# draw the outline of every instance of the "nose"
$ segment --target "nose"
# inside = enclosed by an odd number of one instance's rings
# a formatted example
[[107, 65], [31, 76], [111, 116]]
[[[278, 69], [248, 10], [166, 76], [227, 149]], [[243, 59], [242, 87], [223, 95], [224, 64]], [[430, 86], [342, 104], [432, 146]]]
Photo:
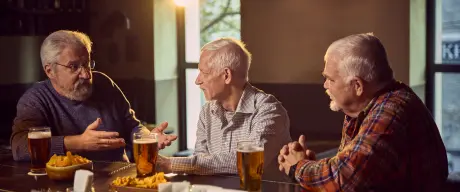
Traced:
[[195, 81], [195, 84], [198, 85], [202, 84], [201, 77], [201, 73], [199, 73]]
[[323, 85], [324, 88], [327, 89], [329, 88], [328, 84], [328, 80], [326, 79], [325, 78]]
[[83, 79], [90, 79], [90, 77], [91, 69], [83, 67], [80, 67], [79, 77]]

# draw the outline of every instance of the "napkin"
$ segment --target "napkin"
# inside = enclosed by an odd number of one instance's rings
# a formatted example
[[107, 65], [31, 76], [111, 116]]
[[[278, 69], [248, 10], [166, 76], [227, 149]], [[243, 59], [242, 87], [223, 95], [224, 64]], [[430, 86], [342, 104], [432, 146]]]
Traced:
[[190, 190], [190, 183], [186, 181], [182, 181], [184, 182], [172, 182], [160, 183], [158, 186], [158, 191], [161, 192], [189, 192]]
[[87, 170], [77, 170], [75, 174], [73, 189], [74, 192], [89, 192], [92, 190], [92, 186], [94, 174], [91, 171]]

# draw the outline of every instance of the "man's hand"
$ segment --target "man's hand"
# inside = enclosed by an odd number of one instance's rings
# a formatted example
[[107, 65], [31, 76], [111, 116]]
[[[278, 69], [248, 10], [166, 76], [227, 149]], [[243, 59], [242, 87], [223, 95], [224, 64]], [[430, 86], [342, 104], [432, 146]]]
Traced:
[[162, 156], [163, 155], [158, 155], [158, 157], [156, 163], [156, 171], [159, 172], [169, 173], [172, 172], [172, 167], [170, 158]]
[[297, 141], [295, 141], [283, 146], [278, 157], [279, 169], [281, 172], [285, 172], [287, 176], [289, 174], [289, 170], [291, 166], [296, 164], [297, 163], [301, 160], [305, 159], [312, 160], [316, 160], [315, 153], [312, 151], [306, 148], [306, 143], [304, 134], [299, 137], [298, 143]]
[[68, 136], [64, 137], [64, 143], [67, 150], [76, 152], [81, 151], [93, 151], [113, 149], [123, 147], [126, 145], [123, 138], [117, 138], [120, 134], [118, 132], [96, 131], [97, 127], [101, 124], [101, 119], [97, 118], [93, 123], [88, 126], [83, 134], [74, 136]]
[[162, 149], [166, 147], [167, 146], [171, 145], [171, 142], [177, 139], [177, 136], [175, 135], [167, 135], [162, 132], [167, 128], [168, 124], [167, 122], [163, 122], [158, 126], [151, 130], [151, 132], [156, 133], [157, 133], [158, 145], [159, 149]]

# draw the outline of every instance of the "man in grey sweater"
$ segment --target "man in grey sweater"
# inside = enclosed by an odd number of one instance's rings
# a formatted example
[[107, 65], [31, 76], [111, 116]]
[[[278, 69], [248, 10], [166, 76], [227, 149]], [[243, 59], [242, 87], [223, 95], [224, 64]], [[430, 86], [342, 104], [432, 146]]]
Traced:
[[[42, 64], [48, 79], [37, 83], [22, 96], [17, 105], [17, 115], [14, 122], [11, 138], [12, 153], [15, 160], [29, 160], [27, 137], [29, 128], [34, 127], [47, 126], [51, 128], [52, 135], [51, 142], [51, 154], [63, 154], [67, 151], [77, 153], [92, 160], [119, 161], [128, 161], [125, 151], [125, 147], [132, 147], [131, 134], [138, 131], [149, 132], [146, 128], [136, 119], [128, 101], [115, 83], [106, 75], [100, 72], [92, 71], [95, 64], [91, 59], [91, 42], [88, 36], [79, 32], [61, 30], [50, 34], [43, 42], [40, 53]], [[177, 138], [176, 136], [163, 134], [163, 130], [168, 126], [166, 122], [151, 131], [158, 133], [159, 148], [164, 148]]]

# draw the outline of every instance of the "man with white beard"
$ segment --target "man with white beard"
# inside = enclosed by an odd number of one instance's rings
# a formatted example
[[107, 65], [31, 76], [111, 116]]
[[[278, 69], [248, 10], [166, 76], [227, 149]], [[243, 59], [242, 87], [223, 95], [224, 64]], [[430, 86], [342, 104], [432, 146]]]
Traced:
[[305, 188], [312, 191], [441, 191], [448, 174], [446, 151], [437, 127], [430, 113], [414, 92], [406, 85], [394, 79], [392, 70], [388, 62], [385, 49], [379, 39], [372, 34], [356, 34], [337, 40], [330, 45], [324, 57], [325, 65], [323, 74], [325, 78], [324, 87], [331, 99], [330, 108], [334, 111], [342, 111], [345, 115], [342, 131], [342, 139], [338, 152], [334, 157], [316, 160], [314, 151], [309, 150], [305, 144], [305, 137], [301, 136], [298, 142], [292, 142], [282, 148], [278, 157], [279, 169], [297, 181]]
[[[49, 35], [42, 44], [40, 54], [43, 69], [47, 76], [47, 80], [35, 83], [19, 100], [17, 106], [17, 115], [14, 121], [13, 130], [11, 137], [11, 142], [13, 157], [17, 161], [30, 159], [27, 137], [29, 128], [38, 127], [50, 127], [52, 133], [50, 155], [54, 154], [63, 155], [67, 151], [79, 154], [91, 160], [116, 161], [128, 161], [125, 150], [125, 146], [130, 150], [132, 145], [132, 133], [141, 131], [148, 133], [149, 131], [135, 117], [130, 105], [117, 85], [105, 74], [92, 70], [96, 64], [91, 59], [91, 41], [88, 36], [83, 33], [73, 31], [61, 30]], [[163, 148], [177, 138], [176, 136], [163, 134], [163, 130], [168, 126], [166, 122], [151, 131], [158, 133], [159, 148]]]

